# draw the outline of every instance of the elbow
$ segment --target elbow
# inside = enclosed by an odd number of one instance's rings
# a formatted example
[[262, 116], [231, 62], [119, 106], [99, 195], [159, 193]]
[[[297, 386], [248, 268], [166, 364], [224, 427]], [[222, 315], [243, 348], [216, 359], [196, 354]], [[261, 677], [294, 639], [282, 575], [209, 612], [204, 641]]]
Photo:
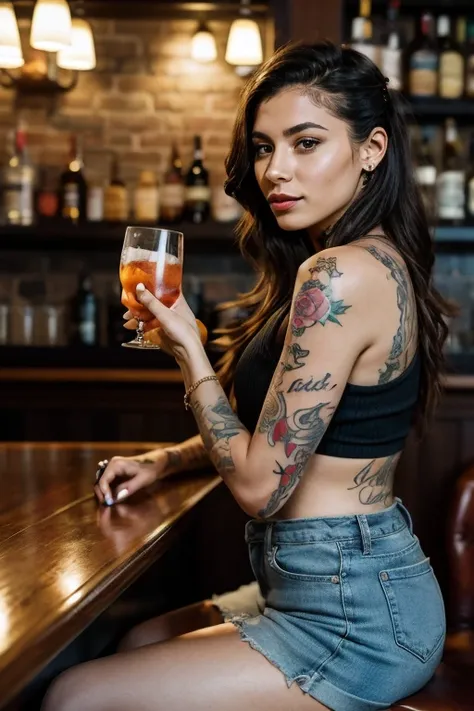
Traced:
[[241, 509], [249, 516], [254, 519], [259, 519], [264, 520], [273, 516], [280, 507], [270, 507], [271, 494], [267, 492], [262, 496], [262, 492], [253, 487], [231, 491]]

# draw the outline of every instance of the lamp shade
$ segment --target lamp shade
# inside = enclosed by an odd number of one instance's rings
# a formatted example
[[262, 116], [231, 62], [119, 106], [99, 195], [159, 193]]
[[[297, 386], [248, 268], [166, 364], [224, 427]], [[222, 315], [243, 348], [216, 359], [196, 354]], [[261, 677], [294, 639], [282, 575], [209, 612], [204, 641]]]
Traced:
[[238, 18], [232, 22], [229, 34], [226, 51], [225, 60], [230, 64], [238, 66], [254, 66], [260, 64], [263, 60], [262, 43], [259, 28], [255, 21], [247, 18]]
[[206, 26], [200, 26], [198, 30], [194, 35], [191, 42], [191, 57], [196, 61], [205, 63], [214, 61], [217, 57], [217, 52], [215, 39], [213, 35]]
[[60, 68], [75, 70], [90, 70], [95, 68], [96, 64], [96, 58], [94, 42], [92, 31], [89, 23], [83, 19], [75, 18], [72, 21], [71, 45], [65, 49], [58, 52], [57, 59], [57, 64]]
[[71, 43], [71, 17], [68, 3], [64, 0], [37, 0], [34, 10], [31, 29], [30, 42], [31, 46], [36, 49], [51, 52], [57, 52], [68, 47]]
[[24, 63], [18, 27], [12, 3], [10, 2], [0, 2], [0, 68], [8, 69], [21, 67]]

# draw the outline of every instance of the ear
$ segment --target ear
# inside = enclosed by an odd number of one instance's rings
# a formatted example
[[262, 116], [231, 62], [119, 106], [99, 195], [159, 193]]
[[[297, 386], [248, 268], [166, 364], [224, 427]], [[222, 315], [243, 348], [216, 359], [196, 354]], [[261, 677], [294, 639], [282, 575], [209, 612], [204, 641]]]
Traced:
[[377, 127], [372, 130], [369, 136], [360, 147], [359, 152], [359, 157], [361, 164], [361, 169], [370, 172], [376, 169], [376, 168], [382, 160], [386, 152], [388, 144], [388, 137], [386, 131], [381, 127]]

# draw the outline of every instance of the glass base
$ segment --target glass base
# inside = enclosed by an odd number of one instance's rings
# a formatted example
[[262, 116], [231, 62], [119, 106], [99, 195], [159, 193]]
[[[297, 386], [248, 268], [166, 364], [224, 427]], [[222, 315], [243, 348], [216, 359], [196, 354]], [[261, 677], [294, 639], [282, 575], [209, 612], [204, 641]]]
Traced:
[[131, 341], [120, 344], [123, 347], [138, 349], [145, 350], [161, 350], [161, 347], [159, 345], [142, 340], [136, 339]]

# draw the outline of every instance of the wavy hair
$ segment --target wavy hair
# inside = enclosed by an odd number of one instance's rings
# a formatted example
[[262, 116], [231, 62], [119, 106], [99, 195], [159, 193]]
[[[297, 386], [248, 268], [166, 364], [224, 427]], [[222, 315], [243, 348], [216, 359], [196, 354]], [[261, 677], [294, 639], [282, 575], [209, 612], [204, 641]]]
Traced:
[[223, 304], [221, 308], [238, 307], [250, 314], [246, 320], [216, 332], [221, 336], [214, 343], [228, 346], [218, 363], [218, 373], [223, 386], [230, 390], [238, 358], [250, 340], [277, 310], [282, 316], [277, 336], [282, 341], [287, 327], [292, 294], [298, 268], [316, 250], [305, 230], [288, 232], [280, 228], [256, 180], [254, 169], [254, 155], [251, 137], [257, 111], [261, 103], [290, 87], [301, 87], [315, 103], [347, 123], [352, 144], [363, 143], [376, 126], [384, 127], [389, 137], [386, 155], [372, 174], [370, 180], [331, 230], [325, 246], [331, 247], [348, 244], [363, 237], [380, 224], [405, 262], [414, 288], [419, 328], [419, 351], [422, 364], [418, 415], [432, 413], [440, 392], [440, 375], [443, 364], [443, 344], [447, 335], [445, 316], [452, 315], [452, 309], [433, 286], [432, 276], [434, 251], [424, 208], [414, 177], [405, 112], [398, 93], [387, 89], [385, 78], [373, 62], [357, 51], [325, 42], [310, 45], [292, 43], [277, 50], [251, 79], [243, 90], [234, 127], [231, 148], [226, 160], [226, 192], [234, 196], [246, 211], [238, 226], [239, 244], [243, 256], [258, 273], [255, 287], [232, 303]]

